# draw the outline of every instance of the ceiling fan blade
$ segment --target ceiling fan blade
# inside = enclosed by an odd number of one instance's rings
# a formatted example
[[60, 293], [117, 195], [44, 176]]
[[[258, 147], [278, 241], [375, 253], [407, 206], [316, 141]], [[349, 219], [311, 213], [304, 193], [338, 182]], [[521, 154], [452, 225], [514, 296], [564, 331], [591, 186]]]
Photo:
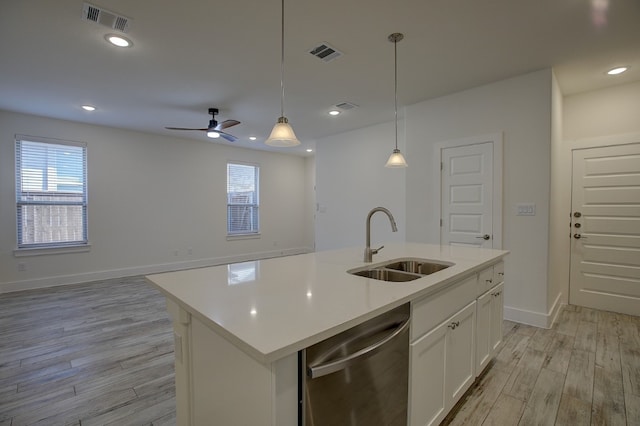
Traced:
[[222, 137], [230, 142], [235, 142], [237, 139], [238, 138], [234, 136], [227, 133], [221, 132], [219, 132], [221, 137]]
[[165, 129], [172, 130], [193, 130], [202, 131], [206, 131], [209, 129], [207, 128], [191, 128], [173, 127], [165, 127]]
[[240, 124], [240, 122], [236, 120], [226, 120], [222, 122], [217, 124], [214, 129], [217, 130], [221, 130]]

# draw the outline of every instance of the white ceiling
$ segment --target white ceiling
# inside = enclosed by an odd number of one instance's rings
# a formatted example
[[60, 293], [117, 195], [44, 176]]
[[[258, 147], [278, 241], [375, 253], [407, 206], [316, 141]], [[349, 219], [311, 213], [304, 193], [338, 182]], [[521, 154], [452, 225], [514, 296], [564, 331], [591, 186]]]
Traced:
[[[286, 0], [285, 112], [303, 145], [285, 152], [302, 153], [319, 138], [393, 119], [393, 44], [386, 39], [391, 32], [403, 32], [406, 38], [398, 44], [398, 99], [399, 107], [552, 66], [565, 95], [640, 80], [640, 2], [636, 0], [547, 0], [525, 1], [503, 0], [324, 0]], [[272, 0], [207, 1], [203, 0], [98, 0], [89, 2], [132, 19], [128, 37], [134, 42], [133, 48], [117, 48], [105, 43], [104, 35], [114, 30], [82, 19], [82, 0], [1, 0], [0, 9], [0, 109], [154, 133], [207, 140], [205, 133], [168, 131], [163, 127], [207, 127], [209, 106], [220, 108], [219, 120], [236, 119], [243, 123], [227, 130], [239, 138], [236, 145], [266, 149], [263, 143], [280, 113], [280, 1]], [[321, 42], [328, 42], [345, 55], [326, 64], [307, 52]], [[331, 106], [346, 101], [360, 106], [335, 117], [326, 115]], [[629, 72], [613, 78], [604, 74], [607, 69], [618, 65], [631, 66]], [[86, 102], [99, 109], [91, 114], [79, 109]], [[259, 138], [254, 143], [247, 140], [252, 134]]]

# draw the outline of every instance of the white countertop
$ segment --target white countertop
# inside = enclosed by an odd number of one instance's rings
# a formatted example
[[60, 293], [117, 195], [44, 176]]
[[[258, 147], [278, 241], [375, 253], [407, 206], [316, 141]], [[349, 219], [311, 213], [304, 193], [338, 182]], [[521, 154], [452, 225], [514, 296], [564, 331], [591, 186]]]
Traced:
[[[363, 247], [335, 250], [151, 275], [146, 278], [165, 295], [212, 329], [261, 362], [266, 363], [274, 361], [327, 338], [417, 297], [431, 293], [504, 257], [508, 251], [407, 243], [403, 244], [388, 244], [368, 265], [363, 262]], [[454, 263], [455, 265], [431, 275], [413, 281], [398, 283], [375, 280], [348, 274], [347, 270], [402, 257], [414, 257]]]

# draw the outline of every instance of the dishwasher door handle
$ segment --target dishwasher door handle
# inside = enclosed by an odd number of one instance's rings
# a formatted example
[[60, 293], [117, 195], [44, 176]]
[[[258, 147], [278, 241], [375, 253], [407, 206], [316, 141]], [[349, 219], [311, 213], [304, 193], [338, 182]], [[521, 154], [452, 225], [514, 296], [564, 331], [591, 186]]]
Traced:
[[310, 378], [316, 378], [327, 375], [345, 368], [357, 362], [367, 358], [377, 353], [386, 345], [405, 332], [409, 327], [410, 318], [401, 323], [391, 332], [377, 342], [350, 355], [322, 364], [314, 366], [309, 366], [307, 369], [307, 373]]

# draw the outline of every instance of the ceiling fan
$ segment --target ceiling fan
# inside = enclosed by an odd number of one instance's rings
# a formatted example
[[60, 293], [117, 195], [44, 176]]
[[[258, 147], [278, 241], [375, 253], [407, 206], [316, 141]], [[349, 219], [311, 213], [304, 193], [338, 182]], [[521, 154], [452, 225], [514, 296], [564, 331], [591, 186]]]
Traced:
[[231, 142], [235, 142], [238, 138], [221, 130], [223, 130], [241, 123], [240, 121], [234, 120], [226, 120], [220, 123], [215, 120], [215, 116], [220, 112], [217, 108], [209, 108], [208, 112], [212, 117], [207, 128], [193, 128], [171, 127], [165, 127], [165, 129], [172, 130], [190, 130], [203, 131], [207, 132], [207, 136], [211, 138], [217, 138], [222, 137], [227, 140]]

